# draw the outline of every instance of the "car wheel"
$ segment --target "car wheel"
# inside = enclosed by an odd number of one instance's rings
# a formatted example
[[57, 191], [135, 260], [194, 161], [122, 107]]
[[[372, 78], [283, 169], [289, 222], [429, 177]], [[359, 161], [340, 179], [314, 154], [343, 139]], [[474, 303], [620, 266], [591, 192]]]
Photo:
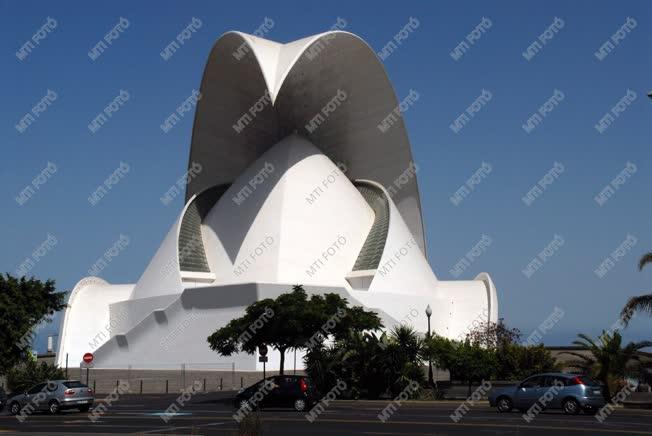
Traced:
[[512, 410], [513, 406], [512, 402], [509, 398], [505, 397], [502, 397], [497, 400], [496, 407], [498, 412], [503, 413], [509, 412]]
[[299, 412], [303, 411], [305, 410], [307, 405], [305, 400], [300, 398], [294, 401], [294, 409]]
[[564, 413], [570, 415], [574, 415], [579, 413], [580, 409], [579, 403], [574, 399], [571, 398], [564, 401], [562, 405], [562, 409]]
[[59, 413], [60, 411], [60, 406], [58, 402], [53, 400], [48, 405], [48, 410], [50, 414], [54, 415]]
[[89, 405], [84, 405], [79, 407], [80, 412], [85, 413], [89, 411], [90, 407]]
[[21, 409], [21, 407], [19, 403], [17, 402], [12, 402], [9, 408], [10, 415], [16, 415], [20, 413]]

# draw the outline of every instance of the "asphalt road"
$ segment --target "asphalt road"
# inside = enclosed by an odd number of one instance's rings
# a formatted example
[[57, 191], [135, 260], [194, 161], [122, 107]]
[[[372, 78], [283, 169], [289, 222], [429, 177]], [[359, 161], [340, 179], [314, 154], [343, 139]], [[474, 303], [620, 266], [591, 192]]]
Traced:
[[[461, 403], [455, 401], [419, 403], [411, 402], [402, 404], [384, 423], [377, 417], [388, 403], [363, 401], [356, 402], [340, 401], [331, 404], [312, 422], [307, 421], [305, 414], [281, 409], [260, 411], [264, 435], [388, 435], [467, 435], [471, 434], [502, 435], [598, 435], [603, 434], [652, 435], [652, 410], [640, 410], [618, 409], [601, 424], [590, 415], [566, 416], [557, 411], [543, 412], [528, 424], [519, 413], [499, 414], [484, 403], [473, 406], [456, 424], [449, 416]], [[54, 416], [43, 413], [33, 413], [23, 423], [5, 412], [0, 415], [0, 435], [15, 433], [48, 434], [101, 434], [134, 433], [151, 435], [158, 434], [209, 434], [238, 435], [238, 425], [232, 417], [234, 411], [226, 393], [196, 394], [182, 406], [177, 414], [166, 423], [160, 416], [178, 399], [176, 395], [130, 395], [113, 402], [95, 423], [89, 419], [90, 413], [67, 411]]]

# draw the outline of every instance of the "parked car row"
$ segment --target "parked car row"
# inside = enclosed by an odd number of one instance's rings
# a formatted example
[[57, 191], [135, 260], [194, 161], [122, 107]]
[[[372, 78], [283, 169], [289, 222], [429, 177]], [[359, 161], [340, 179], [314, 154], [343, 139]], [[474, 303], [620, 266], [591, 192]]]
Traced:
[[[541, 409], [558, 409], [567, 414], [576, 414], [582, 411], [590, 414], [595, 413], [606, 404], [602, 385], [589, 376], [564, 373], [546, 373], [532, 376], [517, 384], [491, 390], [488, 397], [490, 406], [502, 413], [510, 412], [515, 409], [524, 413], [537, 403]], [[298, 411], [308, 410], [318, 402], [320, 397], [310, 378], [303, 376], [274, 376], [258, 382], [242, 390], [236, 395], [234, 407], [239, 408], [290, 407]]]
[[[594, 413], [606, 404], [602, 385], [589, 376], [564, 373], [547, 373], [532, 376], [515, 385], [492, 389], [488, 395], [489, 405], [496, 408], [498, 412], [505, 413], [515, 409], [524, 413], [538, 403], [541, 409], [561, 409], [565, 414]], [[78, 380], [56, 380], [35, 385], [25, 392], [8, 396], [0, 387], [0, 412], [7, 406], [9, 413], [16, 415], [27, 409], [30, 413], [38, 410], [56, 414], [65, 409], [77, 409], [82, 412], [88, 412], [95, 400], [93, 390]], [[319, 393], [309, 377], [292, 375], [279, 375], [269, 377], [241, 390], [236, 394], [234, 404], [236, 408], [244, 408], [255, 409], [269, 407], [291, 407], [298, 411], [306, 411], [313, 407], [320, 399]]]

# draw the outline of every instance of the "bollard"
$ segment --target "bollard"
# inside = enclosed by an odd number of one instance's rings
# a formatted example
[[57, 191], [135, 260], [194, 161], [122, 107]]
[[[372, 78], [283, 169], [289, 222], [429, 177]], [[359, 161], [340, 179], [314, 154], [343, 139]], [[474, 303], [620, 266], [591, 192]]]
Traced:
[[243, 377], [241, 377], [241, 389], [243, 386]]
[[166, 384], [165, 387], [166, 385], [165, 391], [166, 395], [168, 392], [168, 386], [169, 388], [168, 382], [170, 381], [166, 380]]
[[220, 378], [220, 391], [224, 390], [223, 389], [223, 378]]
[[93, 383], [93, 391], [95, 394], [96, 390], [96, 380], [94, 380]]
[[119, 384], [119, 380], [116, 380], [116, 390], [118, 388]]
[[206, 378], [204, 378], [203, 381], [203, 391], [206, 392]]
[[140, 383], [140, 394], [144, 393], [143, 392], [143, 381], [141, 378]]

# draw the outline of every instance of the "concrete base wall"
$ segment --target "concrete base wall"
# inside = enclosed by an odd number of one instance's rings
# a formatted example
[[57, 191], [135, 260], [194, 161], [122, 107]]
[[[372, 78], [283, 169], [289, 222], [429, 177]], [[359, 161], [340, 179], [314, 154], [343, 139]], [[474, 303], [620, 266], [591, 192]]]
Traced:
[[[98, 399], [114, 391], [118, 385], [127, 382], [129, 386], [129, 393], [134, 394], [178, 393], [193, 386], [201, 386], [202, 391], [210, 392], [221, 391], [236, 391], [243, 387], [249, 386], [263, 378], [263, 373], [256, 371], [238, 371], [183, 369], [175, 370], [148, 370], [126, 369], [100, 369], [90, 368], [88, 375], [88, 385], [95, 390]], [[78, 379], [85, 383], [87, 379], [86, 368], [68, 368], [68, 379]], [[278, 371], [267, 371], [265, 376], [276, 375]], [[294, 370], [288, 369], [285, 374], [295, 374]], [[296, 375], [304, 374], [302, 370], [297, 370]]]

